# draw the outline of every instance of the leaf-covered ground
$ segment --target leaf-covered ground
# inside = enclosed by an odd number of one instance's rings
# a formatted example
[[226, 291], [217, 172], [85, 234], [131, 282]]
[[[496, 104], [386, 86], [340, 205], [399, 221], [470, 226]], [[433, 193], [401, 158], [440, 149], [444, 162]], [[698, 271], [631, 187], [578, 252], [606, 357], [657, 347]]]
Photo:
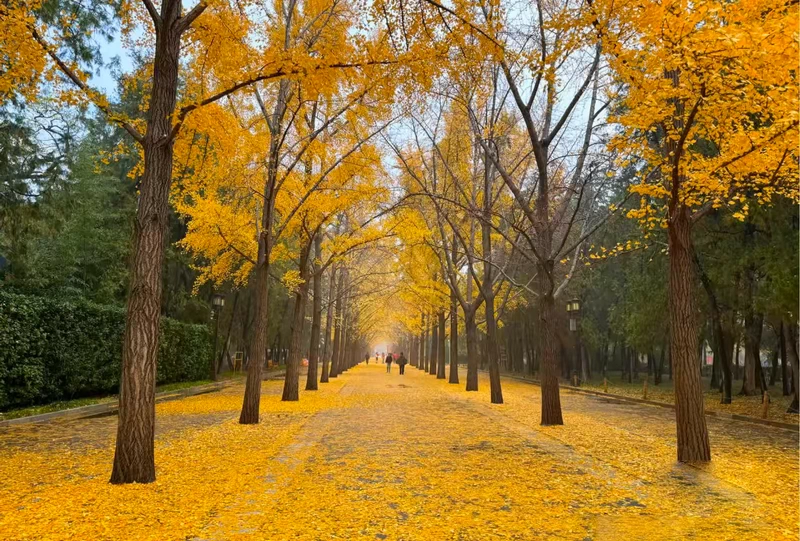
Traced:
[[[716, 390], [709, 390], [709, 378], [703, 378], [702, 387], [704, 391], [704, 406], [707, 411], [716, 411], [722, 413], [745, 415], [761, 419], [763, 412], [762, 396], [744, 396], [738, 394], [741, 387], [741, 379], [732, 383], [732, 404], [721, 404], [721, 394]], [[770, 389], [770, 404], [767, 410], [767, 418], [777, 421], [798, 424], [798, 415], [786, 413], [792, 398], [782, 396], [780, 382]], [[644, 398], [644, 375], [641, 380], [630, 383], [621, 380], [619, 373], [608, 379], [607, 393], [639, 398]], [[657, 386], [653, 384], [652, 377], [648, 380], [647, 399], [667, 403], [674, 403], [674, 389], [671, 381], [665, 376], [663, 382]], [[603, 378], [593, 378], [590, 382], [582, 382], [582, 387], [596, 391], [604, 391]]]
[[562, 392], [566, 426], [538, 427], [540, 389], [522, 382], [504, 381], [505, 405], [488, 404], [488, 382], [482, 380], [480, 393], [471, 393], [409, 367], [406, 376], [387, 375], [380, 365], [352, 369], [315, 393], [302, 393], [300, 403], [280, 403], [281, 382], [265, 382], [260, 426], [241, 426], [236, 423], [243, 389], [237, 385], [222, 392], [157, 405], [157, 482], [151, 485], [109, 486], [116, 417], [0, 429], [0, 539], [226, 540], [231, 539], [285, 540], [376, 539], [403, 540], [582, 539], [798, 539], [798, 438], [795, 432], [710, 418], [714, 463], [698, 468], [675, 462], [674, 422], [669, 409], [614, 403], [583, 395]]

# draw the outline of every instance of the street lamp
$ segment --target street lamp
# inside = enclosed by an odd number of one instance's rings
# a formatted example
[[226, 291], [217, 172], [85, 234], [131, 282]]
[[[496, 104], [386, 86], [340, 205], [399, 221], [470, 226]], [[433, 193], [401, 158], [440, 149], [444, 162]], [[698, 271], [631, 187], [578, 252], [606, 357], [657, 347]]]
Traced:
[[212, 297], [212, 311], [211, 316], [215, 323], [214, 329], [212, 354], [210, 366], [210, 374], [212, 380], [216, 381], [217, 377], [217, 367], [216, 358], [217, 342], [219, 322], [219, 315], [225, 303], [225, 299], [223, 295], [216, 293]]
[[575, 349], [575, 358], [572, 373], [572, 379], [575, 386], [579, 385], [577, 374], [581, 359], [581, 348], [579, 328], [580, 306], [580, 299], [573, 299], [567, 302], [566, 309], [570, 317], [569, 320], [569, 330], [574, 333]]

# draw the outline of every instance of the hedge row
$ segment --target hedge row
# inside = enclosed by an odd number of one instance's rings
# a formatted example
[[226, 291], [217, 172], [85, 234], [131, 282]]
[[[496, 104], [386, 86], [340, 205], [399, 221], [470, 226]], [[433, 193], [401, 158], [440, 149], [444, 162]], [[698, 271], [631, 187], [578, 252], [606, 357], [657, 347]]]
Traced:
[[[118, 392], [121, 369], [121, 349], [125, 320], [125, 309], [86, 302], [71, 302], [0, 292], [0, 410], [73, 398]], [[166, 318], [161, 318], [160, 345], [157, 373], [157, 384], [206, 379], [210, 355], [210, 335], [206, 326], [186, 324]]]

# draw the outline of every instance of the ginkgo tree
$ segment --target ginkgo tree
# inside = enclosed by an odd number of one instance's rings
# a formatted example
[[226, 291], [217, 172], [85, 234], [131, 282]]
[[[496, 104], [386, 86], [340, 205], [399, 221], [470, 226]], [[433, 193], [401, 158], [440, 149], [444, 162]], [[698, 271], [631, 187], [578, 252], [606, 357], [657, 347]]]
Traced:
[[[133, 3], [98, 5], [99, 12], [112, 11], [122, 24], [117, 26], [113, 17], [88, 17], [91, 24], [77, 25], [87, 17], [79, 3], [66, 0], [47, 5], [37, 2], [11, 2], [3, 5], [1, 28], [9, 34], [0, 47], [5, 66], [0, 73], [0, 94], [5, 102], [20, 95], [32, 100], [47, 82], [64, 104], [89, 103], [104, 113], [109, 120], [124, 128], [138, 147], [142, 160], [123, 353], [123, 373], [120, 394], [120, 418], [112, 479], [113, 483], [150, 482], [156, 478], [153, 452], [155, 379], [161, 294], [161, 269], [164, 255], [175, 142], [192, 113], [266, 81], [282, 79], [276, 94], [284, 99], [291, 85], [286, 78], [345, 69], [403, 63], [379, 33], [340, 31], [336, 40], [329, 40], [326, 47], [312, 51], [313, 41], [322, 26], [346, 26], [348, 18], [333, 14], [351, 7], [335, 0], [319, 3], [201, 1], [185, 9], [181, 0], [143, 1]], [[132, 53], [148, 60], [135, 75], [146, 91], [139, 118], [129, 118], [117, 111], [109, 98], [90, 85], [91, 56], [79, 46], [81, 37], [95, 29], [113, 37], [115, 26], [121, 27], [121, 39]], [[272, 113], [277, 125], [285, 111], [279, 100]], [[264, 350], [261, 333], [254, 333], [256, 353]], [[290, 24], [301, 10], [306, 16], [303, 26]], [[252, 423], [258, 412], [250, 407], [242, 420]], [[257, 304], [260, 322], [266, 317], [265, 304]], [[248, 393], [252, 398], [256, 382], [252, 377]], [[70, 7], [53, 12], [54, 6]], [[324, 78], [317, 78], [315, 84], [323, 84]], [[264, 280], [267, 273], [256, 271]]]
[[669, 255], [670, 348], [675, 381], [678, 459], [685, 462], [710, 460], [711, 454], [695, 354], [698, 332], [694, 294], [695, 266], [693, 261], [692, 226], [712, 211], [727, 209], [737, 218], [744, 219], [751, 205], [768, 205], [777, 198], [798, 199], [798, 101], [796, 68], [799, 47], [792, 33], [798, 23], [798, 11], [785, 1], [755, 0], [685, 2], [677, 0], [656, 3], [636, 1], [606, 2], [591, 1], [593, 21], [616, 77], [623, 86], [617, 114], [612, 118], [622, 130], [610, 145], [625, 163], [636, 157], [646, 163], [632, 191], [641, 196], [641, 207], [629, 214], [646, 228], [667, 228]]

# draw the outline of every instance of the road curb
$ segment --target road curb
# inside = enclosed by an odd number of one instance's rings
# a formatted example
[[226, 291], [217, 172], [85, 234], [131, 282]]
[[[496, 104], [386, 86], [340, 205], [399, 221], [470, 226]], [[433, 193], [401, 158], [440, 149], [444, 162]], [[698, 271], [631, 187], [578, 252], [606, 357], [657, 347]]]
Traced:
[[[636, 403], [660, 407], [675, 410], [674, 404], [648, 400], [581, 388], [568, 385], [564, 385], [559, 383], [560, 388], [572, 392], [596, 396], [610, 400], [620, 402]], [[734, 414], [711, 410], [705, 411], [705, 415], [718, 418], [751, 423], [787, 430], [798, 431], [800, 424], [795, 424], [765, 419], [761, 419], [739, 414]], [[524, 382], [536, 385], [540, 385], [540, 381], [528, 378], [503, 374], [501, 377]], [[480, 372], [489, 373], [483, 370]]]
[[[0, 421], [0, 428], [8, 426], [46, 422], [58, 419], [72, 420], [112, 415], [116, 414], [119, 407], [118, 400], [113, 401], [46, 413]], [[176, 390], [156, 393], [155, 402], [162, 402], [219, 391], [232, 382], [223, 381]]]

